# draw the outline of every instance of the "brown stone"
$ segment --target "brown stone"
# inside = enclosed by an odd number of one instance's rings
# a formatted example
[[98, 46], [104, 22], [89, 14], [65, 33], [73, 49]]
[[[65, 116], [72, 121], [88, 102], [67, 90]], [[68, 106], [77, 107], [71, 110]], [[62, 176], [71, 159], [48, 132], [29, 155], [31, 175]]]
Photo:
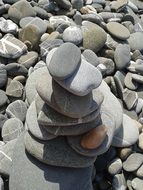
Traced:
[[81, 142], [81, 146], [84, 148], [90, 149], [94, 149], [100, 146], [101, 145], [105, 138], [107, 133], [107, 129], [105, 125], [101, 125], [91, 130], [82, 137]]

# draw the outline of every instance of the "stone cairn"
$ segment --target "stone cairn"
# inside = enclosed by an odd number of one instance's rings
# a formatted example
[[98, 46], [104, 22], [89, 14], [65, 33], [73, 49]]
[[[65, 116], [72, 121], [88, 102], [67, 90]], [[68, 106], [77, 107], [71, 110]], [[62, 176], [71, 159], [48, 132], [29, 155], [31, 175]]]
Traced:
[[143, 70], [143, 2], [139, 0], [116, 0], [112, 1], [100, 0], [0, 0], [0, 130], [1, 134], [0, 149], [0, 190], [97, 190], [105, 190], [109, 189], [118, 190], [143, 190], [143, 184]]

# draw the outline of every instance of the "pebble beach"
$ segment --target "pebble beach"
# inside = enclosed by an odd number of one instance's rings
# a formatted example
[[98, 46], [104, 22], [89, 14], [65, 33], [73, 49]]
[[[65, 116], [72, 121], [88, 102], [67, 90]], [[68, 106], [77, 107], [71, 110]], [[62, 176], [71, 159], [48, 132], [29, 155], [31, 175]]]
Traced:
[[143, 0], [22, 0], [0, 0], [0, 190], [143, 190]]

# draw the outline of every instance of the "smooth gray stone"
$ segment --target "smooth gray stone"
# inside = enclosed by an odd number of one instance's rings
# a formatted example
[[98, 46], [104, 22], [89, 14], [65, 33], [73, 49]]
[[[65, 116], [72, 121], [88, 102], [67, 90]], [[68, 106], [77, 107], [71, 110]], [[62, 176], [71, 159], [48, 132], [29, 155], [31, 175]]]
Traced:
[[74, 24], [72, 20], [73, 19], [71, 19], [68, 17], [64, 15], [57, 15], [55, 16], [51, 16], [49, 20], [50, 24], [54, 26], [54, 28], [56, 28], [61, 24], [65, 24], [69, 25], [69, 26], [73, 24], [74, 26]]
[[99, 57], [100, 64], [101, 64], [106, 67], [105, 75], [112, 75], [114, 73], [115, 69], [115, 64], [112, 59], [110, 59], [103, 57]]
[[34, 6], [33, 8], [36, 13], [36, 16], [41, 18], [42, 19], [49, 19], [49, 15], [50, 16], [48, 12], [47, 14], [47, 11], [42, 8], [38, 6]]
[[38, 59], [38, 53], [34, 51], [31, 51], [21, 56], [17, 61], [18, 63], [24, 66], [28, 69], [33, 66], [34, 66]]
[[92, 65], [85, 60], [83, 58], [82, 61], [78, 68], [71, 77], [67, 78], [67, 79], [62, 81], [56, 80], [61, 86], [70, 92], [78, 96], [84, 96], [91, 92], [94, 88], [95, 89], [101, 84], [102, 80], [102, 76], [100, 71]]
[[136, 74], [132, 74], [132, 76], [133, 80], [141, 84], [143, 84], [143, 76]]
[[6, 95], [7, 95], [11, 97], [21, 98], [23, 94], [24, 87], [23, 86], [19, 81], [14, 80], [13, 79], [7, 87], [6, 90]]
[[0, 88], [5, 86], [7, 82], [7, 72], [5, 68], [5, 65], [1, 64], [0, 65]]
[[[83, 14], [82, 17], [83, 20], [92, 22], [93, 23], [100, 25], [103, 20], [102, 19], [98, 14], [94, 13], [90, 12], [92, 13]], [[99, 4], [98, 3], [98, 5], [99, 5]]]
[[42, 61], [37, 62], [35, 66], [34, 67], [34, 71], [47, 65], [46, 64], [45, 62], [41, 60]]
[[131, 183], [132, 183], [132, 187], [136, 190], [141, 190], [143, 187], [143, 180], [139, 178], [134, 178]]
[[0, 91], [0, 108], [1, 108], [8, 103], [8, 97], [6, 95], [5, 91], [1, 90]]
[[21, 100], [17, 100], [8, 105], [8, 107], [6, 109], [6, 113], [9, 118], [14, 118], [12, 117], [16, 118], [15, 117], [19, 119], [23, 122], [24, 122], [26, 117], [27, 109], [26, 103]]
[[62, 37], [64, 42], [70, 42], [76, 45], [78, 45], [82, 42], [83, 38], [82, 36], [82, 32], [80, 28], [76, 26], [70, 26], [64, 30]]
[[31, 104], [31, 103], [34, 99], [34, 98], [37, 93], [36, 89], [36, 85], [39, 79], [44, 75], [46, 75], [47, 71], [47, 69], [45, 65], [44, 67], [40, 68], [39, 68], [36, 70], [28, 77], [25, 88], [26, 90], [26, 97], [29, 104]]
[[55, 110], [62, 114], [63, 114], [69, 117], [76, 118], [81, 118], [91, 113], [99, 108], [104, 98], [102, 94], [95, 89], [93, 92], [81, 97], [75, 95], [67, 91], [54, 81], [53, 81], [51, 76], [47, 70], [46, 76], [45, 74], [38, 82], [36, 88], [39, 95], [47, 104]]
[[125, 74], [124, 73], [120, 71], [116, 71], [115, 76], [114, 74], [114, 78], [116, 86], [117, 91], [119, 98], [121, 98], [122, 100], [123, 96], [124, 84]]
[[12, 164], [13, 150], [16, 142], [16, 138], [15, 140], [12, 140], [8, 142], [0, 148], [0, 164], [1, 162], [0, 167], [0, 174], [3, 176], [7, 176], [5, 177], [9, 176], [12, 168]]
[[63, 115], [51, 108], [43, 102], [44, 103], [39, 103], [43, 105], [41, 105], [41, 109], [40, 110], [38, 106], [39, 102], [35, 102], [37, 103], [37, 109], [39, 109], [38, 114], [38, 122], [40, 125], [49, 126], [49, 125], [52, 126], [68, 126], [75, 125], [83, 123], [87, 123], [96, 119], [99, 115], [99, 110], [97, 110], [86, 116], [82, 118], [73, 118]]
[[41, 35], [45, 33], [47, 29], [48, 25], [48, 22], [45, 20], [40, 19], [42, 18], [36, 17], [25, 17], [21, 19], [19, 25], [20, 23], [21, 28], [25, 28], [27, 26], [32, 25], [30, 24], [37, 26], [40, 31]]
[[4, 19], [2, 16], [0, 19], [0, 30], [4, 33], [10, 33], [14, 34], [18, 32], [18, 27], [13, 21]]
[[28, 129], [33, 136], [41, 140], [50, 140], [56, 137], [56, 136], [52, 134], [47, 131], [46, 130], [45, 128], [40, 126], [37, 120], [37, 112], [36, 108], [35, 101], [33, 101], [30, 106], [27, 112], [26, 120], [26, 124]]
[[115, 37], [121, 40], [125, 40], [129, 38], [130, 37], [130, 33], [128, 29], [126, 27], [119, 23], [115, 22], [109, 22], [106, 26], [109, 33]]
[[15, 3], [9, 8], [8, 13], [9, 18], [15, 22], [15, 23], [19, 23], [20, 20], [25, 17], [32, 16], [34, 16], [32, 17], [36, 16], [36, 13], [30, 4], [30, 3], [24, 0], [21, 0]]
[[60, 109], [62, 113], [68, 116], [78, 118], [76, 117], [80, 118], [85, 116], [100, 108], [101, 105], [104, 99], [104, 98], [103, 94], [99, 91], [95, 89], [93, 92], [81, 97], [73, 95], [73, 94], [68, 92], [55, 82], [53, 80], [53, 96], [58, 108]]
[[39, 45], [40, 47], [40, 53], [41, 57], [43, 57], [47, 55], [52, 48], [53, 50], [53, 48], [61, 46], [63, 44], [63, 40], [59, 39], [56, 39], [52, 40], [47, 40], [43, 42]]
[[38, 2], [38, 6], [42, 8], [48, 12], [51, 12], [55, 10], [55, 8], [56, 8], [58, 7], [54, 5], [56, 4], [52, 1], [48, 1], [50, 0], [46, 1], [48, 0], [39, 0]]
[[1, 114], [0, 115], [0, 130], [1, 130], [6, 120], [8, 119], [5, 115]]
[[25, 136], [25, 147], [26, 149], [29, 153], [40, 161], [44, 163], [49, 165], [65, 167], [78, 168], [83, 168], [88, 167], [92, 165], [96, 159], [96, 157], [91, 157], [91, 158], [77, 154], [68, 144], [65, 137], [58, 137], [52, 140], [46, 141], [35, 140], [30, 134], [26, 133]]
[[90, 63], [94, 66], [96, 67], [100, 64], [99, 59], [95, 53], [91, 50], [89, 49], [88, 49], [84, 50], [84, 52], [82, 54], [86, 60], [86, 61]]
[[4, 124], [2, 130], [2, 137], [4, 142], [7, 142], [15, 139], [20, 136], [23, 131], [24, 131], [24, 127], [22, 122], [17, 118], [11, 118], [7, 120]]
[[114, 176], [115, 175], [120, 173], [122, 169], [122, 163], [121, 159], [117, 158], [114, 159], [109, 163], [108, 168], [108, 172], [109, 174]]
[[72, 75], [79, 66], [81, 59], [81, 53], [79, 48], [78, 47], [71, 43], [65, 43], [59, 47], [55, 52], [52, 57], [48, 65], [47, 66], [51, 75], [55, 78], [59, 80], [63, 80], [66, 79]]
[[22, 42], [16, 38], [12, 35], [11, 34], [7, 34], [1, 39], [0, 40], [0, 56], [7, 58], [13, 59], [16, 58], [20, 57], [21, 55], [27, 51], [27, 46]]
[[18, 2], [20, 0], [3, 0], [4, 3], [12, 4]]
[[81, 124], [74, 125], [68, 126], [53, 126], [43, 125], [39, 125], [37, 121], [37, 113], [35, 105], [35, 101], [34, 103], [33, 101], [29, 108], [27, 114], [26, 120], [27, 126], [30, 132], [37, 138], [43, 140], [49, 140], [50, 137], [51, 139], [55, 137], [55, 135], [59, 136], [73, 135], [77, 135], [82, 134], [99, 125], [101, 122], [100, 116], [93, 121], [93, 122]]
[[122, 174], [118, 174], [113, 177], [112, 186], [113, 186], [113, 190], [121, 190], [119, 189], [123, 190], [126, 190], [127, 188], [127, 186], [125, 178], [123, 172]]
[[78, 10], [79, 10], [83, 7], [84, 3], [84, 0], [71, 0], [72, 7]]
[[129, 39], [127, 40], [129, 44], [130, 45], [131, 51], [138, 50], [142, 51], [143, 49], [143, 33], [141, 32], [136, 32], [131, 34]]
[[[96, 24], [92, 24], [94, 23], [88, 21], [84, 21], [82, 24], [83, 41], [83, 47], [86, 49], [90, 49], [96, 53], [97, 52], [103, 47], [106, 41], [107, 37], [107, 35], [105, 31], [100, 27]], [[98, 39], [97, 37], [98, 35]]]
[[125, 171], [132, 172], [136, 170], [142, 165], [143, 161], [143, 159], [142, 154], [138, 153], [134, 153], [132, 154], [128, 157], [126, 161], [123, 162], [123, 168]]
[[80, 190], [78, 189], [87, 190], [92, 190], [92, 183], [91, 179], [92, 171], [92, 165], [91, 167], [81, 168], [70, 168], [51, 166], [42, 163], [28, 154], [25, 150], [24, 144], [23, 141], [23, 137], [20, 137], [17, 142], [15, 147], [14, 154], [13, 163], [13, 167], [11, 171], [10, 180], [10, 185], [9, 185], [11, 190], [24, 190], [31, 189], [38, 190], [42, 188], [43, 190], [47, 190], [47, 188], [50, 190], [73, 190], [73, 183], [74, 185], [74, 190]]
[[27, 76], [28, 72], [28, 71], [25, 66], [18, 63], [11, 63], [7, 65], [6, 64], [5, 68], [7, 72], [7, 75], [13, 77], [20, 75]]
[[120, 44], [116, 47], [116, 49], [114, 55], [115, 65], [116, 63], [116, 68], [119, 70], [125, 69], [129, 64], [131, 58], [130, 53], [130, 49], [129, 45], [123, 44], [124, 45]]
[[136, 90], [138, 88], [138, 84], [134, 79], [133, 81], [133, 76], [132, 78], [133, 74], [129, 72], [128, 72], [125, 77], [124, 82], [126, 87], [131, 90]]
[[128, 147], [136, 143], [139, 137], [139, 131], [137, 127], [136, 122], [133, 120], [128, 116], [124, 114], [123, 115], [123, 120], [122, 127], [121, 127], [116, 135], [114, 135], [112, 143], [112, 146], [119, 147]]
[[125, 88], [123, 91], [123, 100], [128, 110], [131, 110], [136, 104], [138, 99], [138, 95], [137, 92], [129, 90], [130, 89]]

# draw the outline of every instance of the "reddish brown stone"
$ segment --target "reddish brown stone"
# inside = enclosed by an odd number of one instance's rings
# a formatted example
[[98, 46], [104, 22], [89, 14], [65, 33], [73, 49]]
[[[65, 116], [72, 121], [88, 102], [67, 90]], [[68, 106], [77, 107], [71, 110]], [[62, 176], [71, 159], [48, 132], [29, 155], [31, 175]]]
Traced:
[[91, 130], [87, 133], [84, 135], [83, 136], [81, 140], [81, 146], [84, 148], [90, 149], [94, 149], [100, 146], [104, 140], [106, 136], [107, 132], [107, 129], [105, 125], [101, 125]]

